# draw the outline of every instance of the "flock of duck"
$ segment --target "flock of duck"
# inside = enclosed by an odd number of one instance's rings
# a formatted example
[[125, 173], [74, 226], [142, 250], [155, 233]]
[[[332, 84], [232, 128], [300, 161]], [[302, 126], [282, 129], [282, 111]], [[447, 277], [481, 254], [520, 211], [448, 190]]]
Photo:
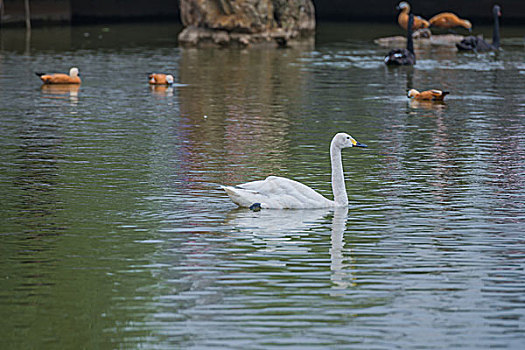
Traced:
[[[431, 27], [451, 30], [452, 28], [461, 27], [468, 29], [470, 33], [472, 29], [471, 21], [459, 18], [455, 13], [447, 12], [440, 13], [434, 16], [428, 21], [419, 16], [414, 15], [410, 12], [411, 8], [407, 2], [403, 1], [396, 7], [401, 11], [398, 17], [398, 23], [403, 29], [407, 30], [407, 47], [394, 49], [389, 52], [384, 60], [385, 64], [390, 65], [412, 65], [416, 64], [416, 58], [414, 50], [414, 36], [419, 37], [428, 37], [432, 35], [429, 29]], [[459, 51], [485, 51], [498, 50], [500, 45], [499, 22], [499, 18], [501, 15], [501, 10], [499, 5], [494, 5], [493, 10], [494, 25], [492, 43], [487, 42], [481, 36], [469, 36], [454, 44]]]
[[[331, 181], [334, 200], [328, 199], [311, 188], [299, 182], [282, 177], [270, 176], [263, 180], [254, 181], [234, 186], [221, 186], [233, 202], [241, 207], [247, 207], [255, 211], [262, 209], [303, 209], [326, 208], [348, 207], [348, 198], [345, 185], [341, 153], [342, 149], [354, 147], [367, 147], [346, 133], [338, 133], [333, 138], [330, 145], [331, 169]], [[414, 65], [416, 61], [413, 42], [413, 31], [427, 31], [429, 27], [448, 29], [462, 27], [471, 31], [472, 25], [470, 21], [462, 19], [450, 12], [439, 13], [427, 21], [419, 16], [414, 16], [410, 11], [410, 5], [404, 1], [396, 7], [401, 11], [398, 17], [398, 24], [407, 31], [407, 47], [390, 51], [383, 61], [388, 65]], [[475, 51], [494, 50], [499, 49], [499, 25], [498, 18], [501, 14], [500, 7], [496, 4], [493, 9], [494, 19], [494, 31], [493, 42], [489, 44], [479, 37], [469, 36], [456, 44], [458, 50], [471, 50]], [[73, 67], [68, 74], [52, 74], [36, 73], [44, 84], [81, 84], [78, 68]], [[431, 90], [420, 92], [412, 88], [408, 93], [408, 97], [418, 100], [437, 101], [442, 101], [449, 92], [438, 90]], [[151, 73], [149, 77], [149, 85], [170, 85], [174, 83], [174, 77], [169, 74]]]
[[[416, 65], [416, 56], [414, 50], [414, 36], [419, 37], [428, 37], [432, 35], [429, 29], [430, 27], [450, 30], [457, 27], [462, 27], [472, 32], [472, 23], [468, 20], [459, 18], [456, 14], [449, 12], [440, 13], [434, 16], [428, 21], [421, 17], [415, 15], [410, 12], [411, 8], [407, 2], [403, 1], [398, 4], [397, 8], [400, 12], [398, 19], [398, 24], [407, 31], [407, 41], [406, 48], [398, 48], [390, 50], [384, 59], [385, 64], [391, 66]], [[481, 36], [469, 36], [454, 44], [459, 51], [483, 51], [498, 50], [500, 45], [499, 24], [499, 18], [501, 15], [501, 10], [499, 5], [494, 5], [493, 10], [494, 23], [492, 43], [488, 43]], [[437, 90], [431, 90], [420, 92], [412, 88], [408, 93], [408, 97], [418, 100], [435, 101], [442, 101], [448, 92]]]
[[[459, 18], [457, 15], [451, 12], [444, 12], [437, 14], [428, 20], [412, 14], [410, 5], [407, 1], [402, 1], [397, 5], [396, 9], [400, 10], [397, 21], [400, 26], [407, 31], [407, 35], [406, 48], [397, 48], [390, 50], [384, 59], [385, 64], [391, 66], [412, 65], [416, 65], [416, 56], [414, 50], [414, 37], [421, 38], [429, 38], [432, 34], [429, 28], [438, 28], [448, 30], [458, 27], [462, 27], [472, 32], [472, 23], [468, 20]], [[493, 11], [494, 23], [492, 44], [488, 42], [479, 36], [469, 36], [464, 38], [455, 44], [458, 50], [463, 51], [483, 51], [498, 50], [500, 44], [499, 23], [499, 19], [501, 12], [500, 6], [494, 4]], [[70, 69], [69, 74], [58, 73], [52, 74], [40, 73], [36, 73], [40, 78], [44, 84], [81, 84], [78, 68], [74, 67]], [[419, 100], [433, 100], [442, 101], [444, 97], [448, 93], [438, 90], [431, 90], [420, 93], [414, 90], [407, 97]], [[149, 83], [152, 85], [170, 85], [174, 84], [174, 77], [170, 74], [153, 73], [149, 75]]]
[[[72, 67], [69, 72], [69, 74], [59, 73], [48, 74], [39, 72], [34, 72], [41, 79], [44, 84], [81, 84], [81, 79], [79, 75], [79, 69], [76, 67]], [[151, 73], [148, 78], [151, 85], [170, 85], [174, 84], [174, 78], [172, 74]]]

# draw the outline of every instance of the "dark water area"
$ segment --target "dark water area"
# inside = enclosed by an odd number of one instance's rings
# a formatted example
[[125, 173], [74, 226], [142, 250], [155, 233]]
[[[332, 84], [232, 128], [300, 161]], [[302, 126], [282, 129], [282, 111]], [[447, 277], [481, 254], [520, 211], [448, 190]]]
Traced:
[[[401, 34], [395, 26], [378, 26], [320, 23], [315, 43], [291, 49], [183, 49], [177, 47], [178, 26], [161, 24], [55, 27], [34, 30], [29, 41], [20, 29], [3, 30], [0, 35], [0, 342], [5, 349], [50, 348], [261, 349], [522, 349], [525, 342], [525, 125], [525, 27], [502, 28], [502, 51], [494, 53], [458, 53], [449, 46], [418, 49], [416, 67], [386, 68], [382, 60], [388, 50], [373, 43], [375, 37]], [[348, 210], [271, 210], [256, 212], [237, 208], [219, 187], [279, 175], [299, 180], [331, 198], [328, 146], [334, 133], [345, 130], [369, 148], [343, 150], [346, 185], [350, 202]], [[81, 70], [82, 86], [42, 86], [34, 71], [66, 71], [73, 65]], [[451, 91], [444, 103], [417, 103], [406, 98], [407, 88], [425, 89], [436, 88]], [[176, 85], [152, 88], [147, 83], [147, 72], [172, 72]], [[490, 38], [490, 26], [479, 30]]]

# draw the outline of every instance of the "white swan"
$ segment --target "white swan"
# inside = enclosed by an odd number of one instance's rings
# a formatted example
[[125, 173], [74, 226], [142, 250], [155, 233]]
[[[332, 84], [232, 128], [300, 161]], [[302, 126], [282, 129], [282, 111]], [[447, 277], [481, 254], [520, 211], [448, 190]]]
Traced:
[[308, 209], [323, 208], [344, 207], [348, 206], [348, 198], [345, 186], [341, 155], [341, 149], [349, 147], [368, 147], [358, 142], [352, 137], [345, 133], [337, 133], [331, 141], [330, 149], [332, 176], [332, 188], [334, 196], [334, 200], [329, 200], [309, 187], [296, 181], [281, 177], [274, 176], [270, 176], [263, 180], [255, 181], [246, 183], [236, 186], [221, 186], [226, 192], [232, 201], [241, 207], [277, 209]]

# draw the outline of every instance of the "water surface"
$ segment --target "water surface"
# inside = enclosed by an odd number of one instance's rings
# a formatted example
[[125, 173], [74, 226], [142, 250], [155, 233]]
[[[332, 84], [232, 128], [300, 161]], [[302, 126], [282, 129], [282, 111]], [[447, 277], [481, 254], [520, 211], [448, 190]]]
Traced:
[[[524, 28], [506, 28], [502, 52], [462, 55], [447, 47], [419, 51], [417, 66], [391, 69], [381, 63], [386, 50], [373, 44], [374, 37], [400, 33], [394, 26], [378, 26], [372, 33], [367, 25], [321, 24], [315, 45], [283, 50], [180, 49], [176, 45], [177, 26], [155, 24], [36, 29], [28, 42], [20, 29], [2, 31], [0, 50], [0, 310], [2, 348], [317, 349], [477, 349], [492, 348], [521, 349], [525, 343], [525, 247], [524, 180], [525, 55]], [[345, 130], [370, 148], [344, 150], [343, 156], [350, 206], [348, 210], [251, 211], [235, 208], [218, 184], [237, 184], [275, 174], [299, 180], [331, 198], [328, 147], [332, 135]], [[42, 87], [33, 71], [67, 71], [71, 65], [79, 66], [84, 82], [80, 87]], [[416, 103], [405, 98], [408, 87], [417, 89], [440, 88], [451, 92], [445, 103]], [[146, 81], [148, 71], [173, 72], [177, 85], [150, 89]], [[489, 37], [490, 28], [480, 28]]]

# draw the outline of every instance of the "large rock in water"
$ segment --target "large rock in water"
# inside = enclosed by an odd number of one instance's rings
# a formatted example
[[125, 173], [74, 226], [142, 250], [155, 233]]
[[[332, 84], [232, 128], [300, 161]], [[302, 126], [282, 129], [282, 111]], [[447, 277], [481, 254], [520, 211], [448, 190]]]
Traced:
[[301, 39], [313, 37], [315, 29], [315, 10], [312, 0], [180, 0], [181, 19], [185, 28], [179, 35], [179, 44], [186, 46], [228, 46], [232, 45], [247, 46], [254, 44], [269, 44], [277, 46], [286, 46]]

